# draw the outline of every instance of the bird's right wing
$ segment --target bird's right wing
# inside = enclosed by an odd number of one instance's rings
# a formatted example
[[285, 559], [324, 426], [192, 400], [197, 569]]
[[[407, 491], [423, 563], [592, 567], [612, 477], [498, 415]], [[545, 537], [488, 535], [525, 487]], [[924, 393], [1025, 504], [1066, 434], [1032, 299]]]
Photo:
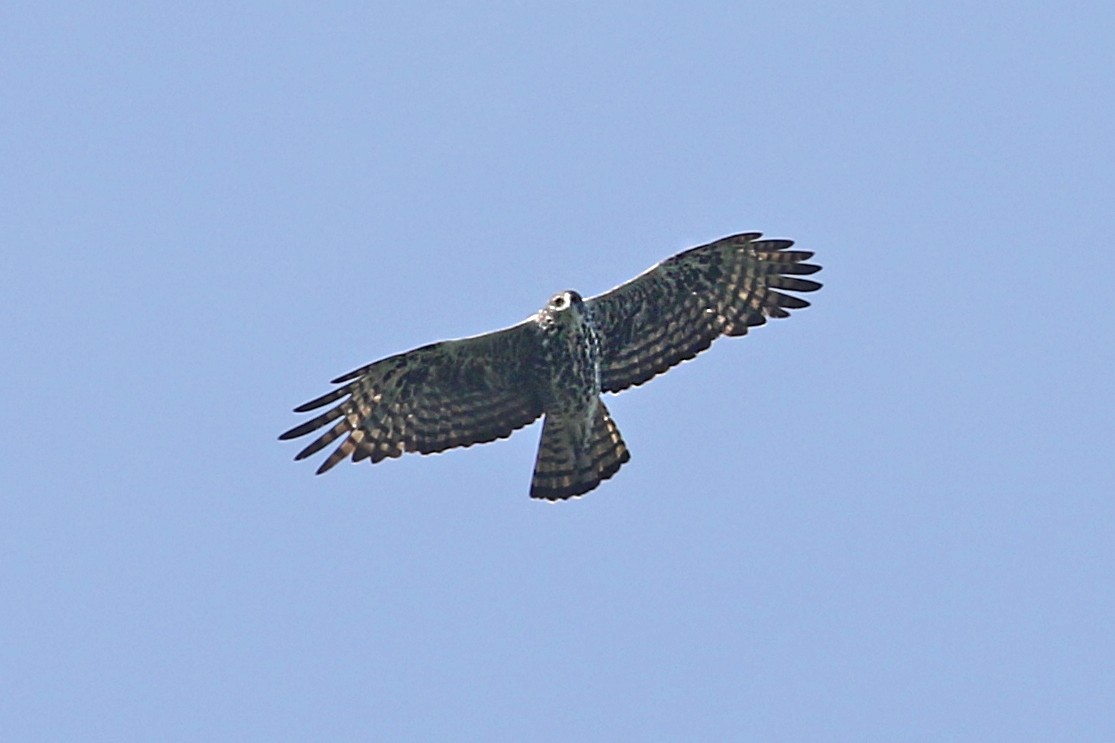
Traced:
[[536, 326], [529, 320], [501, 331], [428, 345], [369, 364], [332, 381], [343, 386], [295, 408], [295, 412], [307, 412], [341, 400], [338, 405], [282, 434], [279, 439], [293, 439], [333, 424], [295, 457], [299, 460], [310, 456], [340, 438], [345, 438], [316, 471], [319, 475], [351, 455], [354, 462], [367, 458], [374, 462], [410, 451], [426, 454], [503, 438], [538, 418], [543, 410], [530, 382], [531, 366], [537, 353]]

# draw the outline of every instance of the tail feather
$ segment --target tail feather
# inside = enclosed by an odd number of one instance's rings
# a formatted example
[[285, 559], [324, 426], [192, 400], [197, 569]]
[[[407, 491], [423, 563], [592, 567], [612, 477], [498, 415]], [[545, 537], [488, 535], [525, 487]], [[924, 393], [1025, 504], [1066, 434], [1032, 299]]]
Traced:
[[598, 401], [591, 429], [585, 432], [583, 419], [575, 416], [546, 415], [538, 452], [531, 489], [531, 497], [555, 501], [585, 494], [616, 473], [630, 458], [630, 454], [616, 425], [602, 401]]

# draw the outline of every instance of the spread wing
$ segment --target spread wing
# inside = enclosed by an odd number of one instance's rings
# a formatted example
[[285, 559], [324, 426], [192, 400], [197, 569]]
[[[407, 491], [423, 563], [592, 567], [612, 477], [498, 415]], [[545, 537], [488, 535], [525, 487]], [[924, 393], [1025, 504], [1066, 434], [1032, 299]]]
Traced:
[[410, 451], [426, 454], [503, 438], [538, 418], [543, 409], [528, 379], [537, 347], [535, 324], [527, 321], [509, 328], [478, 336], [435, 343], [377, 361], [332, 380], [342, 386], [296, 408], [294, 412], [306, 412], [340, 401], [336, 406], [282, 434], [279, 439], [292, 439], [331, 426], [297, 455], [296, 460], [307, 458], [340, 438], [345, 437], [316, 471], [320, 475], [350, 455], [354, 462], [369, 458], [374, 462]]
[[810, 306], [806, 300], [785, 292], [810, 292], [821, 288], [821, 283], [798, 277], [818, 272], [821, 266], [805, 263], [814, 253], [791, 249], [792, 240], [761, 239], [761, 233], [747, 233], [729, 237], [682, 252], [662, 262], [637, 277], [605, 293], [586, 300], [601, 340], [602, 389], [613, 393], [644, 382], [705, 350], [720, 335], [736, 336], [745, 334], [749, 328], [764, 324], [768, 317], [787, 317], [790, 310]]

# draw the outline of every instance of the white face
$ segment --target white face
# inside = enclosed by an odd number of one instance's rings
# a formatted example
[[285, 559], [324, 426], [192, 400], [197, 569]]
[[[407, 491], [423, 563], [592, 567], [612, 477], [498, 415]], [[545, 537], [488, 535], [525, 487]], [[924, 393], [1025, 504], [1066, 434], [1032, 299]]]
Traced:
[[580, 295], [573, 291], [564, 291], [553, 296], [549, 303], [550, 310], [561, 311], [569, 309], [575, 303], [581, 300]]

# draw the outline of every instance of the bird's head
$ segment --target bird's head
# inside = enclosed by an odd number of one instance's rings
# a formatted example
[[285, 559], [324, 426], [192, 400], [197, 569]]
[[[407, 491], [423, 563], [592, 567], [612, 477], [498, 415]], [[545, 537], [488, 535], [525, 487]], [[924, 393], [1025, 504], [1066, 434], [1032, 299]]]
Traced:
[[567, 290], [554, 295], [550, 300], [546, 308], [553, 312], [565, 312], [574, 309], [580, 310], [583, 306], [583, 300], [579, 293], [571, 290]]
[[568, 290], [554, 295], [536, 316], [543, 325], [549, 327], [568, 327], [576, 324], [580, 321], [584, 314], [585, 305], [580, 295], [576, 291]]

